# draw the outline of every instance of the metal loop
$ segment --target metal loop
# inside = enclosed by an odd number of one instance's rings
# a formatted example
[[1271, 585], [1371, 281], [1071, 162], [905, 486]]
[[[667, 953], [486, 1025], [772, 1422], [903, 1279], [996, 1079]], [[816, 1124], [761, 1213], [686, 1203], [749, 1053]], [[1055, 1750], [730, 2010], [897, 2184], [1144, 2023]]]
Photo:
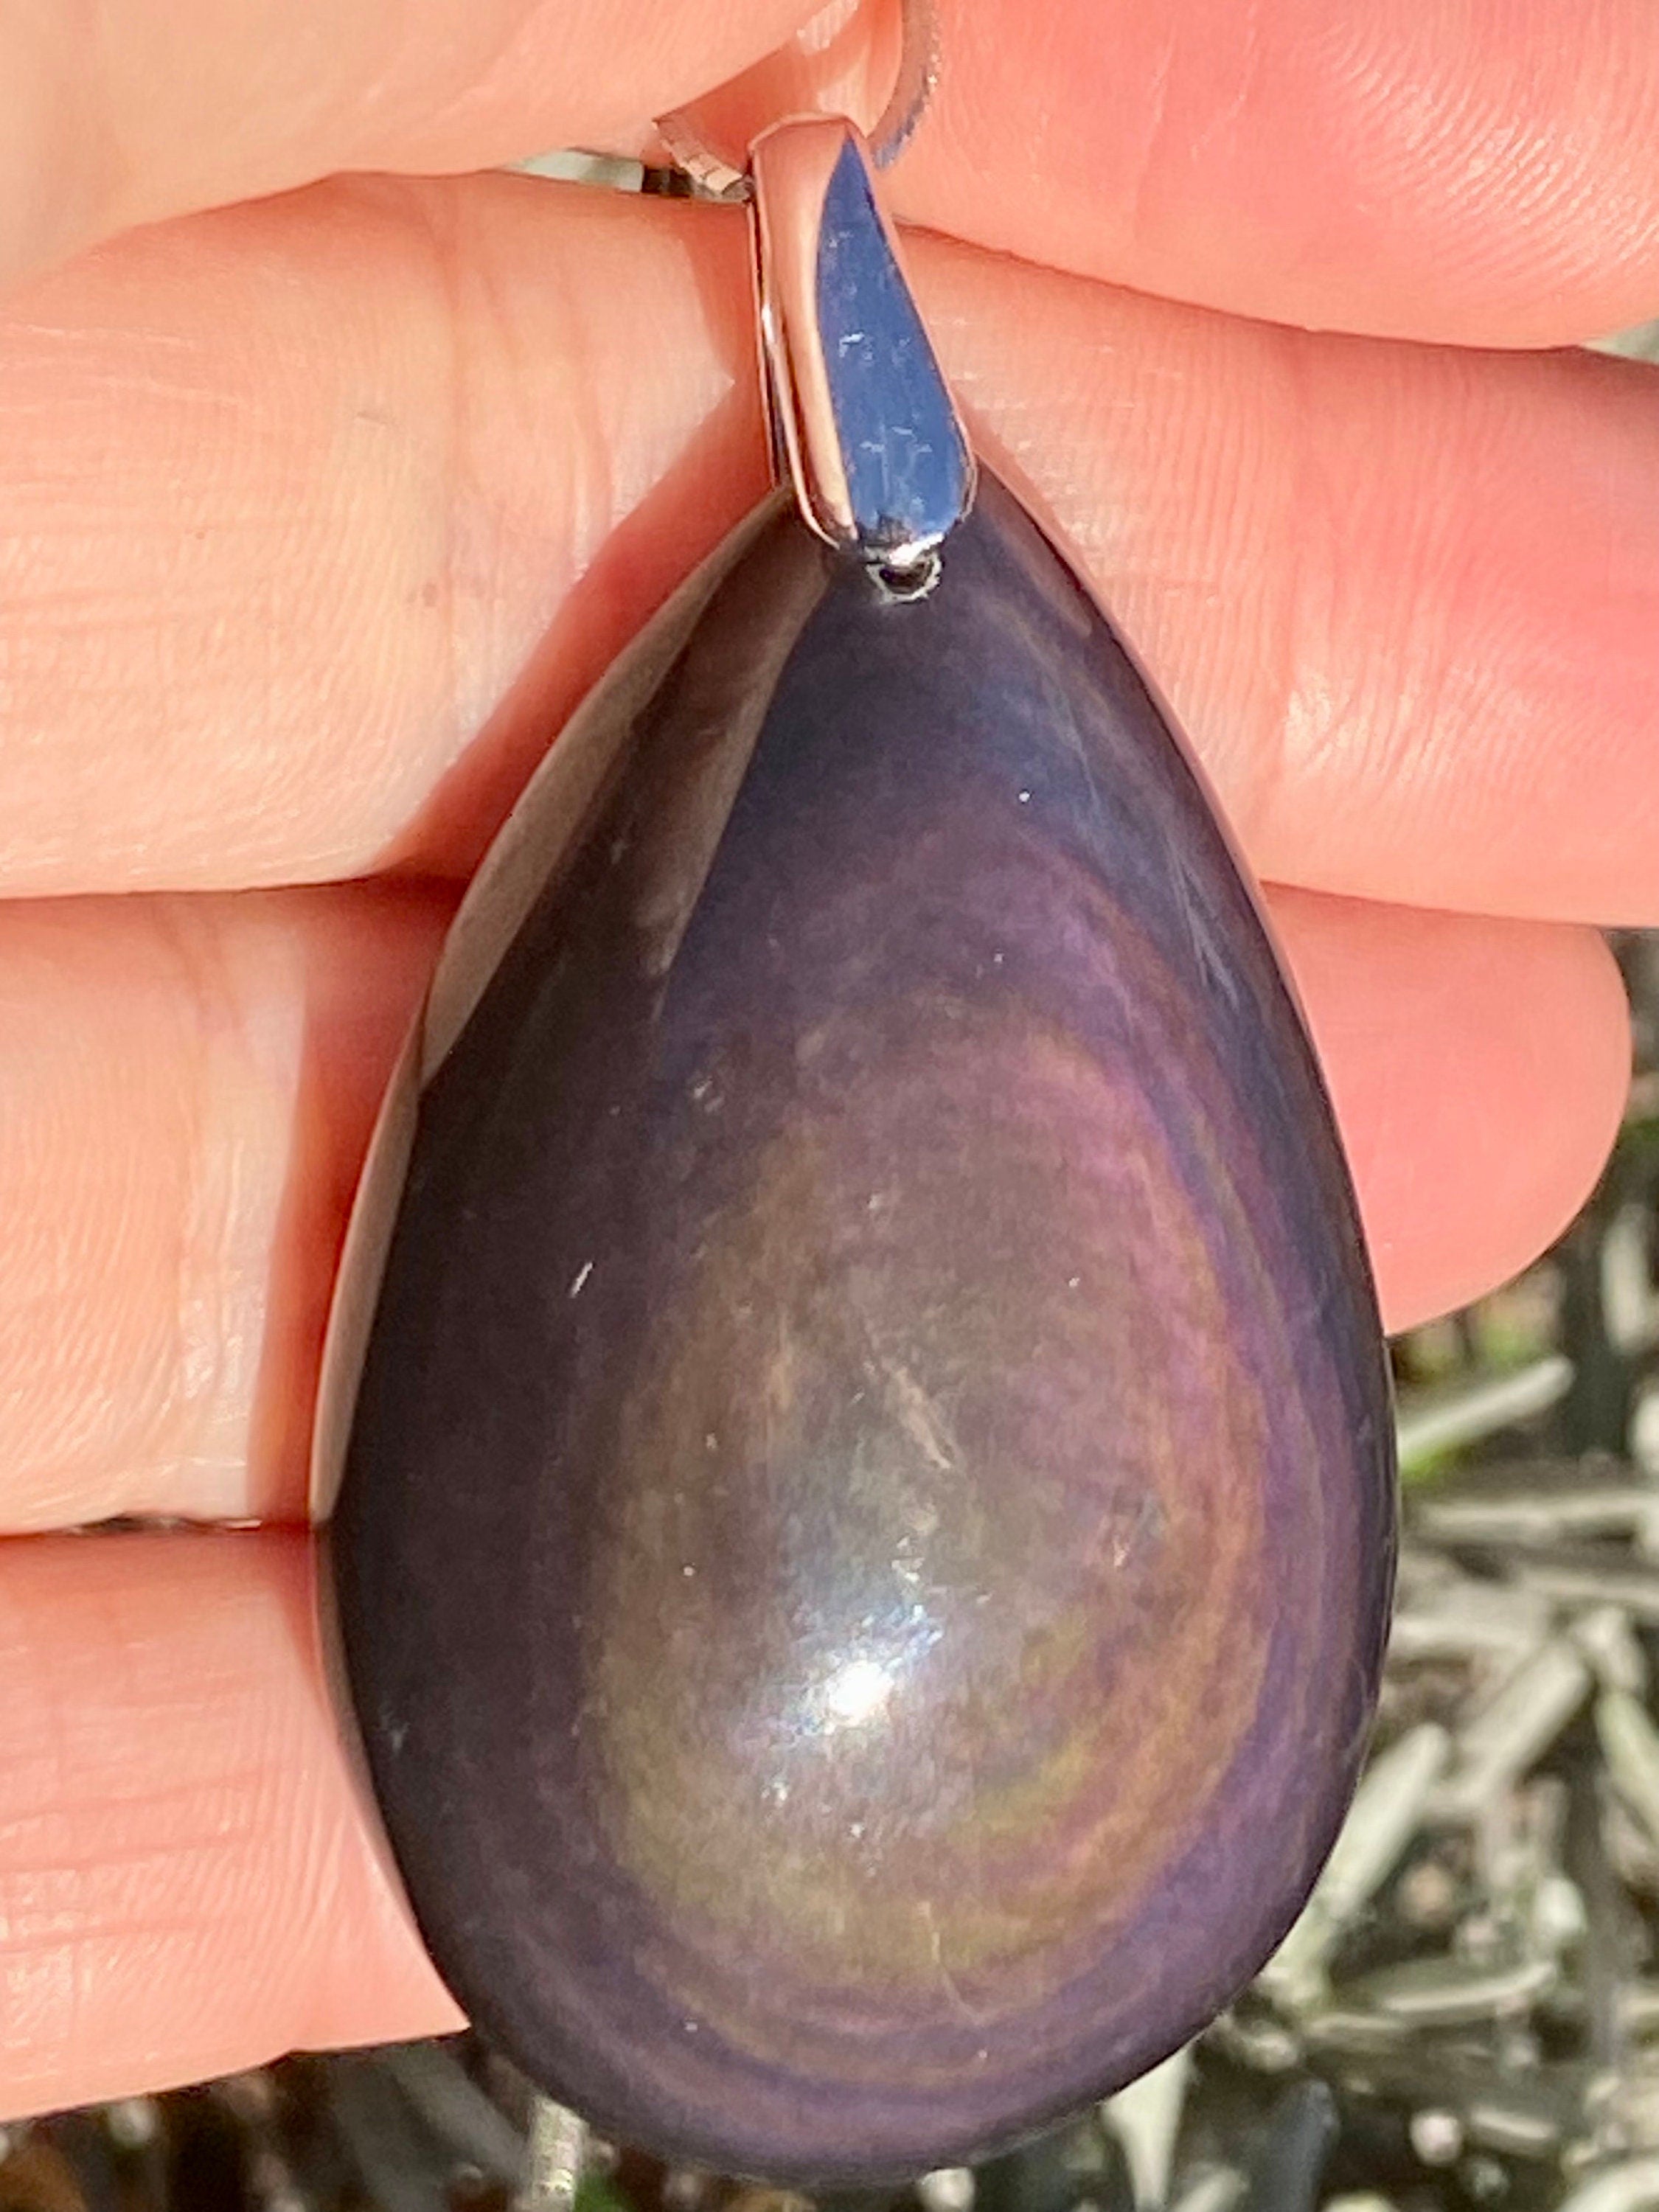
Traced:
[[[888, 101], [867, 138], [870, 159], [878, 170], [888, 167], [904, 149], [926, 112], [938, 82], [940, 62], [939, 24], [936, 0], [901, 0], [902, 44], [897, 75]], [[751, 195], [746, 167], [738, 167], [705, 143], [695, 130], [687, 110], [678, 110], [656, 120], [655, 128], [674, 165], [691, 181], [700, 197], [726, 201], [746, 201]]]

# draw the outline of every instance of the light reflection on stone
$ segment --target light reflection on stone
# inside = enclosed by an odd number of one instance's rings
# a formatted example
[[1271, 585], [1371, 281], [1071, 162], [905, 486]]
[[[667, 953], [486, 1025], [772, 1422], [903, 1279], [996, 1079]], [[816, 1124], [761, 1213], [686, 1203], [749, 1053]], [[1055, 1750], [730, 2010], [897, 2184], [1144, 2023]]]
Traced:
[[1388, 1613], [1393, 1509], [1387, 1376], [1352, 1200], [1316, 1069], [1246, 884], [1145, 683], [1073, 576], [1006, 491], [988, 479], [930, 599], [884, 605], [781, 514], [758, 524], [648, 684], [624, 666], [594, 711], [616, 763], [428, 1085], [361, 1389], [332, 1547], [347, 1676], [386, 1827], [433, 1956], [460, 2001], [531, 2076], [611, 2135], [714, 2170], [850, 2185], [963, 2161], [1121, 2085], [1190, 2035], [1249, 1978], [1294, 1917], [1336, 1829], [1364, 1747]]

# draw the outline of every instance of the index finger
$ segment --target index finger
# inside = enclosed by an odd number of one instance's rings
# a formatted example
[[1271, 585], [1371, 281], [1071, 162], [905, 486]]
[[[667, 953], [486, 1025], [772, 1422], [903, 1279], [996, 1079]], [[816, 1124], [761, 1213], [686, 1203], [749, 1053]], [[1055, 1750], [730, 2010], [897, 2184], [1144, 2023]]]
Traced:
[[[945, 70], [933, 111], [894, 178], [901, 214], [979, 243], [1134, 287], [1273, 319], [1460, 343], [1531, 346], [1585, 337], [1651, 313], [1659, 303], [1659, 46], [1644, 0], [941, 0]], [[393, 11], [381, 0], [295, 0], [232, 10], [212, 0], [105, 0], [94, 43], [74, 9], [0, 13], [0, 284], [128, 225], [290, 187], [343, 168], [466, 172], [567, 143], [638, 148], [652, 118], [754, 64], [812, 12], [801, 0], [435, 0]]]

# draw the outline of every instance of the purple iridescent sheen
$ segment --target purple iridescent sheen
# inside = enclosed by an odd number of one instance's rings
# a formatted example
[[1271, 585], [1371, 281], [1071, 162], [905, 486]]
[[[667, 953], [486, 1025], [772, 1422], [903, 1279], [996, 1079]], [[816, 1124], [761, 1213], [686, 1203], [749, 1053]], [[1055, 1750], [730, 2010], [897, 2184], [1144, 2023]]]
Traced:
[[617, 688], [612, 761], [424, 1091], [328, 1546], [343, 1672], [392, 1849], [433, 1957], [460, 2001], [532, 2077], [611, 2131], [677, 2158], [776, 2179], [852, 2183], [968, 2159], [1119, 2086], [1188, 2037], [1237, 1991], [1289, 1924], [1328, 1848], [1353, 1783], [1376, 1689], [1393, 1559], [1391, 1422], [1378, 1322], [1351, 1191], [1317, 1071], [1255, 902], [1182, 748], [1107, 622], [1018, 503], [989, 477], [929, 599], [893, 605], [777, 508], [710, 578], [701, 613], [645, 696]]

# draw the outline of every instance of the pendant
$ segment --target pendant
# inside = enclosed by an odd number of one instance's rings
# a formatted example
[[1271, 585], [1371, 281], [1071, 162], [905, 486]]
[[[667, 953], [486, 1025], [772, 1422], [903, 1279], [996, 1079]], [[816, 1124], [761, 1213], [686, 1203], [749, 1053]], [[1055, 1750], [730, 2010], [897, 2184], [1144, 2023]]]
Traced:
[[476, 2023], [538, 2084], [616, 2136], [679, 2161], [804, 2185], [884, 2181], [981, 2155], [1116, 2088], [1201, 2029], [1261, 1966], [1303, 1905], [1351, 1796], [1376, 1698], [1394, 1559], [1392, 1425], [1383, 1347], [1352, 1192], [1318, 1070], [1255, 897], [1195, 768], [1112, 625], [1019, 500], [969, 454], [849, 125], [786, 124], [755, 149], [763, 337], [782, 489], [730, 537], [608, 674], [552, 747], [458, 919], [368, 1169], [332, 1324], [318, 1446], [329, 1635], [391, 1858], [435, 1964]]

